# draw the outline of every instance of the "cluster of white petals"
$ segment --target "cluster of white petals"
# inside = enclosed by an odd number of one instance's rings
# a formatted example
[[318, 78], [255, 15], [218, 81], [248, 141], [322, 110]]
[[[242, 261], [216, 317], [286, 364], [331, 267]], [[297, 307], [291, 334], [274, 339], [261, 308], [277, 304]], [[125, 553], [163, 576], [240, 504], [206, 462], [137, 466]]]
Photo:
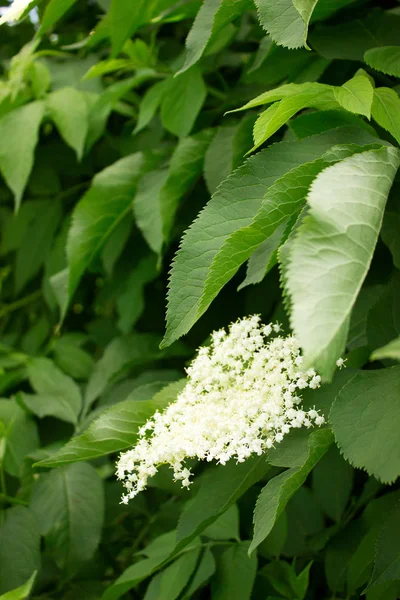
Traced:
[[0, 19], [0, 25], [7, 22], [16, 21], [22, 16], [25, 11], [34, 0], [14, 0], [11, 6], [7, 9], [5, 13]]
[[127, 489], [122, 501], [126, 503], [146, 487], [148, 479], [157, 473], [158, 466], [168, 464], [173, 470], [175, 480], [180, 480], [183, 486], [189, 487], [191, 472], [185, 464], [185, 459], [195, 458], [208, 461], [214, 460], [223, 465], [232, 458], [241, 463], [253, 454], [260, 455], [267, 449], [282, 441], [283, 437], [293, 428], [308, 427], [324, 424], [324, 417], [315, 410], [304, 411], [301, 406], [300, 391], [306, 388], [319, 388], [321, 379], [313, 369], [301, 371], [302, 360], [299, 344], [293, 336], [281, 337], [279, 324], [262, 325], [258, 316], [250, 316], [230, 325], [228, 333], [224, 330], [213, 332], [210, 346], [200, 348], [197, 356], [187, 370], [188, 382], [176, 400], [167, 407], [163, 413], [156, 412], [139, 431], [138, 443], [134, 448], [120, 455], [117, 465], [117, 475]]

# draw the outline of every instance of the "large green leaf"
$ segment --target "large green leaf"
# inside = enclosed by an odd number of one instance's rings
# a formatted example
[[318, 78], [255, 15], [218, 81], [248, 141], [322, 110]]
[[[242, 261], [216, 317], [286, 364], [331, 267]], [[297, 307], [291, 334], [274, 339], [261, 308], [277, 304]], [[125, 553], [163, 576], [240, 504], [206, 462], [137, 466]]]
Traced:
[[204, 156], [213, 134], [213, 130], [209, 129], [201, 132], [193, 137], [184, 138], [179, 141], [174, 152], [168, 169], [148, 172], [140, 181], [133, 205], [134, 214], [136, 221], [151, 249], [160, 255], [164, 243], [168, 243], [174, 222], [174, 218], [181, 199], [201, 173], [203, 168]]
[[85, 563], [91, 559], [100, 541], [104, 517], [104, 497], [103, 484], [95, 469], [87, 464], [77, 464], [57, 469], [49, 473], [41, 474], [33, 489], [30, 504], [30, 508], [37, 520], [41, 532], [47, 539], [47, 545], [58, 566], [64, 570], [67, 576], [71, 576]]
[[217, 565], [217, 572], [212, 584], [212, 600], [250, 600], [257, 569], [257, 558], [254, 553], [250, 558], [248, 555], [249, 542], [245, 541], [231, 546], [221, 555]]
[[333, 441], [333, 437], [329, 429], [323, 429], [323, 430], [312, 432], [308, 439], [308, 452], [305, 462], [299, 467], [299, 456], [296, 452], [292, 467], [271, 479], [263, 489], [258, 498], [254, 514], [254, 535], [249, 549], [249, 553], [253, 552], [268, 535], [288, 502], [297, 490], [305, 481], [310, 472], [326, 452]]
[[159, 594], [159, 598], [168, 598], [168, 600], [176, 600], [183, 590], [191, 577], [196, 566], [200, 552], [200, 548], [198, 545], [189, 552], [185, 553], [178, 558], [160, 574]]
[[364, 53], [364, 61], [371, 67], [386, 74], [397, 77], [400, 77], [400, 46], [385, 46], [387, 47], [373, 48]]
[[48, 95], [46, 102], [51, 118], [55, 124], [65, 142], [76, 152], [78, 159], [82, 158], [89, 125], [89, 119], [88, 106], [83, 92], [71, 87], [66, 87], [55, 91]]
[[[275, 205], [282, 200], [278, 196], [268, 203], [268, 192], [273, 183], [285, 194], [285, 183], [282, 179], [282, 189], [277, 180], [294, 168], [318, 158], [334, 144], [357, 140], [360, 144], [372, 142], [373, 138], [362, 131], [342, 129], [299, 141], [276, 144], [251, 158], [222, 183], [207, 205], [183, 237], [181, 247], [176, 256], [171, 272], [167, 320], [167, 329], [163, 344], [167, 345], [186, 333], [205, 311], [218, 292], [244, 261], [274, 229], [273, 224], [277, 227], [286, 215]], [[311, 166], [299, 171], [301, 183], [301, 191], [315, 167]], [[258, 213], [265, 226], [266, 235], [260, 236], [258, 226], [254, 229], [250, 227]], [[287, 207], [294, 210], [297, 202], [295, 189], [292, 200], [289, 194]], [[214, 282], [209, 275], [214, 264], [215, 274], [220, 278]], [[246, 243], [242, 243], [242, 232], [249, 227]], [[257, 243], [252, 245], [254, 234], [258, 235]], [[271, 218], [267, 215], [270, 207]], [[217, 258], [221, 252], [221, 261]]]
[[382, 222], [387, 197], [400, 161], [398, 149], [385, 147], [378, 150], [372, 150], [354, 155], [322, 171], [314, 181], [307, 199], [310, 209], [299, 228], [291, 246], [290, 260], [285, 270], [286, 285], [292, 304], [291, 321], [293, 329], [304, 351], [306, 364], [315, 367], [327, 380], [331, 377], [337, 360], [344, 350], [348, 331], [350, 314], [370, 265]]
[[372, 109], [372, 117], [379, 125], [385, 129], [400, 143], [400, 99], [398, 95], [393, 89], [382, 87], [374, 90]]
[[114, 56], [120, 52], [126, 40], [132, 36], [136, 30], [150, 19], [154, 5], [156, 4], [156, 0], [137, 0], [133, 3], [129, 0], [111, 0], [110, 8], [108, 13], [113, 53]]
[[50, 359], [44, 358], [34, 358], [28, 362], [28, 377], [36, 395], [22, 393], [23, 402], [29, 409], [33, 413], [40, 417], [51, 416], [76, 424], [78, 419], [82, 404], [81, 395], [79, 388], [73, 379], [64, 374]]
[[[399, 407], [398, 398], [400, 386], [399, 379], [400, 367], [397, 366], [380, 370], [358, 372], [344, 387], [331, 407], [330, 418], [336, 440], [345, 458], [354, 466], [365, 470], [384, 482], [393, 482], [400, 473], [400, 454], [396, 434], [396, 427], [399, 417]], [[353, 427], [356, 422], [358, 427]]]
[[79, 461], [92, 459], [110, 453], [119, 451], [134, 445], [137, 439], [138, 430], [156, 410], [161, 410], [174, 401], [186, 382], [181, 380], [170, 384], [154, 396], [153, 400], [130, 400], [129, 395], [126, 400], [115, 405], [101, 414], [89, 427], [84, 433], [70, 440], [66, 445], [53, 455], [39, 463], [42, 467], [55, 467]]
[[0, 170], [7, 184], [14, 193], [16, 210], [18, 210], [34, 161], [34, 154], [39, 135], [39, 128], [44, 115], [45, 105], [44, 101], [35, 101], [9, 112], [0, 119]]
[[357, 75], [339, 87], [335, 88], [335, 98], [343, 108], [351, 112], [363, 115], [370, 119], [371, 116], [371, 110], [374, 92], [374, 89], [368, 77], [361, 75]]
[[350, 497], [353, 483], [353, 469], [343, 458], [340, 454], [336, 446], [333, 445], [315, 467], [312, 474], [312, 487], [315, 495], [324, 513], [333, 520], [337, 522], [341, 519], [347, 503]]
[[190, 132], [206, 98], [207, 90], [200, 69], [195, 65], [190, 69], [168, 80], [165, 88], [161, 105], [161, 119], [164, 127], [172, 133], [180, 137], [187, 136]]
[[103, 247], [107, 239], [120, 222], [130, 211], [138, 180], [145, 168], [146, 161], [142, 153], [137, 153], [121, 159], [96, 175], [93, 180], [91, 188], [75, 207], [72, 217], [72, 222], [68, 237], [67, 250], [69, 270], [68, 287], [68, 300], [70, 300], [77, 287], [84, 272]]
[[180, 72], [187, 70], [199, 60], [203, 54], [211, 37], [216, 37], [226, 25], [242, 14], [247, 8], [251, 8], [252, 3], [248, 0], [205, 0], [199, 10], [186, 40], [186, 57], [184, 65]]
[[40, 534], [37, 523], [34, 516], [31, 511], [24, 507], [18, 506], [7, 510], [3, 514], [3, 519], [0, 526], [0, 593], [4, 593], [24, 584], [32, 574], [32, 572], [39, 569], [41, 560], [40, 553]]
[[256, 5], [260, 22], [263, 27], [270, 35], [273, 40], [278, 44], [292, 49], [304, 46], [308, 48], [307, 41], [308, 24], [317, 0], [255, 0]]

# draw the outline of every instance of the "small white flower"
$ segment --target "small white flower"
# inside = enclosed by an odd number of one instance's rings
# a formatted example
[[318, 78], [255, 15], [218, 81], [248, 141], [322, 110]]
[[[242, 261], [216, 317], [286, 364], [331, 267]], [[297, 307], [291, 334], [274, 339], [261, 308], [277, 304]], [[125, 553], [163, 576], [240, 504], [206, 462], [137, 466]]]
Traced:
[[345, 361], [346, 363], [347, 359], [343, 359], [341, 356], [336, 362], [337, 367], [341, 369], [342, 368], [345, 366]]
[[22, 16], [25, 11], [34, 0], [14, 0], [11, 6], [7, 9], [5, 13], [0, 19], [0, 25], [9, 22], [16, 21]]
[[313, 369], [300, 373], [296, 370], [301, 363], [299, 344], [293, 336], [268, 338], [273, 331], [276, 335], [281, 329], [279, 324], [261, 325], [259, 316], [252, 316], [238, 321], [230, 326], [227, 333], [223, 330], [212, 333], [210, 347], [200, 348], [197, 356], [187, 370], [188, 379], [185, 387], [176, 400], [168, 406], [163, 413], [156, 412], [139, 431], [138, 441], [135, 447], [120, 455], [117, 465], [117, 475], [124, 483], [126, 491], [122, 502], [127, 502], [147, 486], [148, 479], [156, 473], [160, 465], [167, 464], [172, 468], [174, 479], [184, 487], [189, 487], [192, 473], [185, 463], [186, 459], [196, 459], [216, 462], [224, 466], [231, 458], [241, 463], [254, 454], [259, 455], [283, 440], [284, 436], [293, 428], [316, 425], [322, 425], [325, 421], [315, 408], [306, 412], [301, 408], [301, 397], [295, 394], [296, 390], [307, 388], [316, 389], [320, 384], [320, 378]]

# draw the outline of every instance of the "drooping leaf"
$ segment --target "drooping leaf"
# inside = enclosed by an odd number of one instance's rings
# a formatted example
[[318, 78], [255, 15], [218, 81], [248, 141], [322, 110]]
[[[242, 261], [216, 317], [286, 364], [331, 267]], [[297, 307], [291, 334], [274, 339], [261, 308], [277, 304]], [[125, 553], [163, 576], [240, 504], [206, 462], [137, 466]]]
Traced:
[[39, 135], [39, 128], [44, 115], [45, 103], [38, 100], [16, 109], [0, 118], [0, 171], [15, 197], [15, 206], [17, 213], [34, 161], [34, 154]]
[[279, 475], [272, 478], [263, 489], [258, 498], [254, 514], [254, 532], [253, 539], [249, 548], [249, 553], [252, 553], [271, 531], [274, 524], [284, 509], [287, 503], [300, 486], [304, 483], [307, 477], [310, 472], [327, 451], [332, 442], [333, 437], [329, 429], [323, 429], [323, 430], [312, 432], [308, 439], [308, 454], [304, 463], [299, 466], [298, 456], [296, 456], [295, 465], [291, 467]]
[[205, 130], [196, 135], [180, 140], [177, 145], [170, 162], [169, 169], [164, 169], [147, 173], [140, 181], [133, 205], [134, 214], [136, 221], [151, 249], [158, 254], [161, 253], [163, 245], [169, 241], [171, 230], [173, 226], [175, 215], [181, 199], [201, 173], [203, 168], [204, 156], [213, 134], [213, 130]]
[[[204, 312], [220, 289], [209, 277], [210, 269], [219, 253], [224, 249], [236, 232], [241, 245], [240, 231], [251, 224], [261, 207], [271, 185], [290, 170], [318, 158], [333, 145], [355, 140], [354, 131], [339, 130], [295, 142], [281, 142], [251, 158], [222, 183], [207, 205], [183, 237], [183, 241], [174, 261], [171, 273], [167, 315], [167, 331], [162, 345], [168, 345], [188, 331]], [[233, 244], [226, 253], [229, 257], [230, 276], [221, 275], [222, 286], [235, 273], [240, 264], [248, 258], [249, 254], [242, 248], [242, 255], [235, 256], [237, 249]], [[356, 136], [360, 144], [372, 142], [373, 138], [361, 131]], [[214, 296], [203, 294], [207, 284], [213, 289]], [[263, 242], [263, 237], [253, 249]]]
[[37, 519], [42, 535], [46, 536], [48, 546], [57, 564], [69, 576], [73, 575], [82, 565], [91, 559], [100, 541], [104, 515], [104, 494], [102, 481], [94, 468], [87, 464], [76, 464], [60, 468], [48, 473], [41, 474], [33, 489], [30, 504], [30, 509]]
[[80, 91], [71, 87], [66, 87], [55, 91], [48, 95], [46, 102], [51, 117], [65, 142], [75, 151], [79, 161], [82, 157], [86, 138], [88, 132], [89, 122], [88, 106], [84, 94]]
[[114, 56], [119, 53], [127, 39], [131, 37], [138, 28], [148, 21], [151, 15], [153, 6], [155, 4], [154, 0], [135, 0], [134, 4], [128, 0], [112, 0], [110, 5], [109, 14], [109, 22], [111, 37], [113, 54]]
[[127, 448], [134, 445], [137, 439], [138, 430], [157, 409], [161, 410], [174, 400], [183, 387], [186, 381], [180, 381], [171, 383], [149, 400], [130, 400], [129, 395], [126, 400], [115, 405], [101, 414], [89, 427], [84, 433], [70, 440], [66, 445], [53, 455], [39, 463], [41, 467], [55, 467], [84, 460], [88, 460]]
[[374, 93], [372, 107], [372, 117], [379, 125], [385, 129], [400, 143], [400, 99], [394, 90], [384, 87], [374, 89]]
[[16, 254], [15, 273], [15, 291], [18, 295], [26, 284], [36, 276], [48, 256], [53, 241], [54, 235], [60, 223], [62, 215], [61, 202], [56, 198], [49, 200], [41, 200], [30, 203], [34, 213], [29, 221], [29, 225], [20, 243]]
[[151, 254], [143, 258], [138, 264], [136, 268], [132, 270], [127, 280], [123, 292], [117, 297], [117, 307], [119, 315], [118, 326], [122, 333], [127, 334], [132, 330], [132, 328], [143, 311], [145, 305], [144, 298], [144, 289], [147, 284], [157, 277], [156, 259], [155, 255]]
[[397, 149], [384, 147], [378, 150], [372, 150], [354, 155], [322, 171], [314, 181], [307, 199], [310, 207], [309, 213], [300, 226], [292, 245], [289, 264], [286, 270], [287, 290], [292, 302], [291, 324], [304, 350], [306, 364], [314, 366], [327, 380], [331, 377], [335, 367], [335, 361], [344, 351], [348, 331], [350, 314], [371, 262], [382, 221], [388, 193], [400, 162], [400, 157]]
[[308, 24], [317, 0], [255, 0], [259, 19], [262, 26], [276, 43], [291, 49], [298, 48], [304, 46], [308, 49], [307, 40]]
[[166, 83], [164, 80], [156, 83], [149, 88], [142, 98], [139, 108], [139, 113], [134, 133], [137, 133], [147, 126], [153, 118], [161, 103], [165, 91]]
[[39, 445], [39, 438], [36, 425], [32, 418], [18, 405], [15, 399], [11, 400], [0, 399], [0, 421], [3, 425], [2, 430], [2, 437], [5, 438], [5, 453], [3, 459], [3, 465], [6, 472], [15, 477], [20, 477], [23, 472], [23, 463], [26, 456], [37, 449]]
[[314, 493], [324, 513], [336, 522], [340, 521], [351, 493], [353, 482], [353, 470], [340, 454], [336, 446], [332, 446], [321, 460], [316, 466], [312, 474], [312, 485]]
[[206, 87], [200, 70], [196, 65], [182, 74], [170, 78], [167, 82], [163, 97], [161, 104], [161, 119], [164, 127], [172, 133], [180, 137], [186, 137], [190, 132], [206, 98], [207, 92]]
[[364, 53], [364, 61], [371, 67], [386, 74], [397, 77], [400, 77], [400, 46], [385, 46], [383, 47], [373, 48]]
[[84, 272], [103, 247], [107, 239], [120, 222], [130, 211], [138, 180], [145, 168], [145, 159], [142, 153], [137, 153], [121, 159], [96, 175], [93, 180], [91, 188], [82, 198], [73, 211], [72, 222], [68, 237], [67, 252], [69, 269], [68, 288], [68, 295], [69, 301], [77, 287]]
[[188, 588], [184, 594], [183, 600], [190, 600], [195, 592], [204, 585], [205, 585], [210, 578], [215, 572], [216, 568], [216, 565], [214, 557], [210, 549], [206, 548], [196, 571]]
[[345, 458], [354, 466], [365, 470], [372, 475], [384, 482], [392, 482], [400, 473], [400, 456], [395, 433], [398, 416], [398, 391], [400, 367], [398, 366], [374, 371], [362, 371], [355, 375], [342, 389], [331, 408], [330, 417], [336, 441]]
[[0, 593], [8, 592], [19, 586], [23, 586], [33, 572], [38, 570], [41, 562], [40, 549], [40, 534], [37, 523], [34, 516], [30, 510], [21, 506], [17, 506], [3, 512], [3, 519], [0, 526]]
[[374, 569], [370, 583], [368, 587], [369, 591], [371, 591], [380, 585], [400, 579], [400, 549], [399, 545], [400, 535], [400, 505], [397, 503], [382, 527], [377, 541], [375, 557]]
[[215, 578], [212, 584], [212, 596], [213, 600], [250, 600], [257, 569], [257, 558], [255, 554], [250, 557], [248, 556], [249, 542], [240, 542], [229, 547], [221, 556], [217, 564], [217, 570]]
[[188, 582], [192, 575], [196, 565], [200, 552], [200, 547], [198, 546], [178, 558], [161, 573], [159, 588], [159, 598], [167, 598], [170, 600], [176, 600]]
[[218, 36], [222, 29], [237, 17], [242, 15], [247, 8], [251, 8], [251, 2], [247, 0], [205, 0], [197, 14], [186, 40], [186, 57], [184, 65], [181, 70], [181, 73], [195, 64], [202, 56], [206, 48], [210, 38]]
[[360, 75], [356, 75], [340, 87], [335, 87], [335, 98], [342, 107], [348, 111], [366, 116], [367, 118], [371, 118], [371, 110], [374, 93], [374, 89], [367, 76]]
[[270, 468], [264, 456], [249, 459], [243, 463], [236, 464], [231, 460], [227, 465], [214, 467], [208, 470], [203, 477], [200, 488], [193, 500], [185, 505], [178, 526], [176, 538], [177, 542], [174, 552], [178, 552], [230, 507], [250, 487], [264, 476]]
[[81, 395], [79, 388], [76, 384], [73, 379], [64, 374], [52, 361], [46, 358], [34, 358], [28, 362], [28, 377], [36, 395], [22, 393], [23, 402], [29, 409], [32, 412], [41, 418], [47, 416], [52, 416], [76, 424], [78, 419], [82, 404]]

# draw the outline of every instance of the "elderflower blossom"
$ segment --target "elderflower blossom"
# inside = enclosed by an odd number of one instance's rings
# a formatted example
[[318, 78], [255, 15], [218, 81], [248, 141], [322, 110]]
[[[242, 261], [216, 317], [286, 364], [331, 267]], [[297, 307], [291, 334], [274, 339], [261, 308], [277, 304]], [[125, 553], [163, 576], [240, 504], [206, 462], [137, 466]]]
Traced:
[[320, 386], [321, 378], [313, 369], [301, 371], [302, 359], [298, 342], [293, 336], [284, 337], [277, 335], [281, 329], [279, 324], [262, 325], [259, 316], [252, 316], [240, 320], [230, 325], [228, 333], [223, 329], [213, 333], [210, 346], [200, 348], [197, 356], [187, 370], [188, 382], [176, 400], [162, 412], [157, 411], [139, 431], [139, 440], [134, 448], [120, 455], [117, 465], [117, 477], [124, 482], [127, 491], [121, 500], [126, 503], [146, 487], [148, 479], [155, 475], [160, 465], [167, 464], [173, 469], [174, 479], [180, 481], [183, 487], [189, 487], [192, 473], [185, 463], [186, 459], [195, 458], [208, 461], [214, 460], [224, 466], [231, 458], [241, 463], [254, 454], [259, 455], [281, 441], [292, 428], [308, 427], [324, 424], [324, 417], [315, 410], [303, 411], [299, 391], [308, 388], [315, 389]]
[[14, 0], [11, 6], [7, 9], [5, 13], [0, 19], [0, 25], [12, 21], [16, 21], [22, 16], [25, 11], [34, 0]]

